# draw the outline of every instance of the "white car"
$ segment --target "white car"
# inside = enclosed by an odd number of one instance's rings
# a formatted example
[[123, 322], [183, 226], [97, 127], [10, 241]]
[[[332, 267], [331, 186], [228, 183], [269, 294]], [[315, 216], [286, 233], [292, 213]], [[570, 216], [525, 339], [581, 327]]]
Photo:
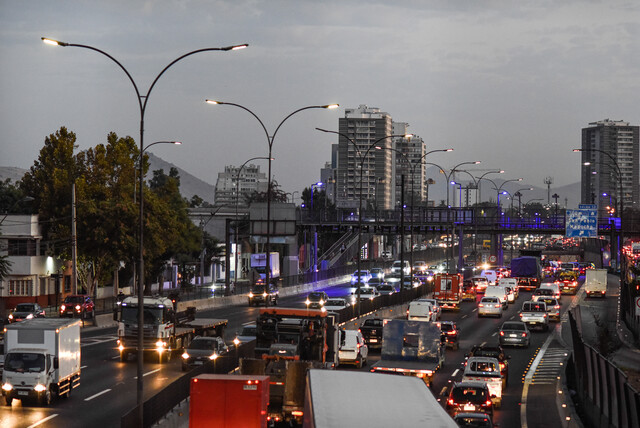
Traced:
[[407, 310], [407, 319], [410, 320], [431, 322], [435, 322], [437, 315], [431, 303], [424, 301], [417, 300], [412, 302], [411, 301]]
[[357, 284], [360, 279], [360, 284], [366, 284], [371, 278], [371, 273], [367, 270], [361, 270], [360, 273], [356, 270], [351, 276], [351, 284]]
[[331, 298], [325, 302], [324, 307], [327, 311], [338, 311], [346, 308], [350, 306], [350, 304], [346, 299], [342, 298]]
[[340, 365], [347, 364], [353, 364], [360, 368], [367, 363], [368, 351], [368, 347], [363, 337], [362, 333], [358, 330], [340, 330], [340, 341], [338, 357]]
[[437, 300], [435, 299], [423, 298], [425, 299], [418, 299], [418, 301], [431, 303], [432, 307], [436, 314], [436, 319], [440, 319], [441, 317], [442, 312], [442, 308]]
[[409, 261], [407, 260], [402, 261], [398, 260], [397, 260], [393, 262], [392, 269], [392, 273], [400, 274], [402, 269], [404, 273], [404, 275], [410, 275], [411, 271], [411, 267]]
[[478, 317], [491, 316], [496, 316], [500, 318], [502, 317], [502, 303], [498, 297], [483, 297], [478, 304]]
[[376, 287], [361, 287], [360, 290], [360, 300], [372, 300], [380, 296], [380, 293]]

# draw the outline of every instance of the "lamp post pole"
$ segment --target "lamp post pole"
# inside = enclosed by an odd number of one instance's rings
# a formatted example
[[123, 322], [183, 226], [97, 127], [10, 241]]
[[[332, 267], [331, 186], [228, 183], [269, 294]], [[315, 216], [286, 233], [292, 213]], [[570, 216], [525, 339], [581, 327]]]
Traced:
[[278, 125], [271, 136], [262, 120], [250, 109], [240, 104], [207, 99], [205, 103], [216, 105], [228, 105], [237, 107], [249, 113], [258, 121], [264, 132], [267, 139], [268, 147], [268, 173], [267, 177], [268, 181], [267, 192], [267, 222], [265, 252], [266, 253], [265, 268], [265, 274], [264, 291], [268, 293], [268, 289], [270, 282], [270, 244], [271, 222], [271, 204], [272, 182], [271, 178], [272, 166], [272, 151], [275, 138], [282, 125], [292, 116], [302, 111], [312, 109], [330, 109], [337, 108], [339, 104], [319, 105], [313, 105], [300, 108], [287, 115]]
[[[363, 154], [359, 149], [357, 144], [352, 138], [345, 134], [337, 131], [333, 131], [319, 128], [316, 128], [318, 131], [335, 134], [344, 138], [353, 145], [355, 150], [360, 157], [360, 167], [359, 198], [358, 225], [358, 237], [357, 260], [358, 281], [357, 284], [357, 298], [359, 303], [361, 289], [361, 259], [362, 237], [362, 203], [363, 183], [364, 161], [371, 150], [380, 142], [386, 139], [399, 137], [406, 138], [410, 138], [413, 134], [395, 135], [390, 135], [379, 138], [372, 143]], [[360, 306], [358, 303], [358, 308], [357, 312], [360, 316]]]
[[[141, 154], [145, 151], [144, 140], [144, 117], [150, 94], [158, 80], [172, 65], [187, 57], [201, 52], [212, 51], [230, 51], [245, 48], [249, 45], [247, 44], [223, 47], [198, 49], [187, 53], [175, 59], [171, 62], [156, 76], [145, 95], [141, 94], [136, 83], [126, 68], [117, 60], [112, 56], [106, 52], [97, 48], [87, 45], [68, 43], [42, 37], [43, 42], [52, 45], [67, 47], [75, 47], [87, 49], [94, 51], [105, 56], [117, 64], [127, 76], [134, 88], [140, 112], [140, 138], [139, 145]], [[143, 234], [144, 230], [143, 211], [143, 185], [144, 181], [142, 173], [142, 162], [140, 162], [140, 175], [139, 179], [140, 189], [139, 214], [139, 273], [138, 296], [138, 346], [137, 400], [139, 424], [142, 425], [144, 417], [143, 406], [143, 332], [144, 319], [143, 315], [144, 289], [144, 267]]]
[[[236, 194], [235, 203], [235, 216], [236, 222], [234, 230], [234, 234], [235, 236], [234, 240], [236, 247], [235, 251], [234, 264], [234, 291], [237, 286], [238, 274], [238, 262], [239, 252], [238, 239], [239, 235], [238, 231], [239, 225], [239, 213], [238, 215], [239, 195], [240, 191], [239, 184], [239, 180], [241, 172], [246, 165], [251, 161], [260, 159], [265, 160], [270, 159], [266, 157], [254, 157], [245, 161], [238, 169], [235, 179]], [[229, 290], [230, 289], [230, 285], [226, 283], [226, 289]]]

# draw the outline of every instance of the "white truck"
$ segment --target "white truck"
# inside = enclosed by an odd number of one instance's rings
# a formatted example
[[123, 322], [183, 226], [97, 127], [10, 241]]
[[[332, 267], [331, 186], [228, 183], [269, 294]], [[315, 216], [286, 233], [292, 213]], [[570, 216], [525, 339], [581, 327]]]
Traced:
[[587, 269], [585, 272], [585, 278], [584, 287], [587, 297], [596, 297], [594, 296], [604, 297], [606, 296], [607, 282], [607, 269]]
[[41, 405], [49, 405], [54, 396], [70, 397], [72, 389], [80, 385], [81, 360], [80, 333], [81, 320], [72, 320], [53, 318], [38, 318], [8, 325], [5, 327], [4, 348], [5, 363], [2, 378], [2, 393], [8, 406], [12, 404], [13, 399], [34, 399]]
[[495, 358], [487, 357], [470, 357], [466, 362], [465, 368], [463, 374], [462, 381], [478, 381], [486, 383], [493, 403], [498, 409], [501, 405], [503, 382], [499, 361]]
[[[253, 253], [250, 258], [250, 268], [258, 273], [259, 277], [254, 281], [254, 285], [264, 285], [266, 274], [267, 257], [265, 253]], [[280, 276], [279, 252], [270, 252], [269, 265], [270, 268], [269, 275], [271, 283], [275, 283]]]

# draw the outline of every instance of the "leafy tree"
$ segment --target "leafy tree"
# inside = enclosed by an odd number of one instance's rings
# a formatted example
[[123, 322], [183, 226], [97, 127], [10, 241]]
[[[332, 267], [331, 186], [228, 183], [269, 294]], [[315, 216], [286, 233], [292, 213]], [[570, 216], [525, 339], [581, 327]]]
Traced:
[[[276, 180], [271, 180], [271, 202], [280, 203], [284, 203], [288, 202], [287, 194], [280, 187]], [[268, 195], [267, 191], [261, 192], [255, 191], [250, 194], [246, 196], [246, 203], [250, 204], [253, 202], [267, 202]]]

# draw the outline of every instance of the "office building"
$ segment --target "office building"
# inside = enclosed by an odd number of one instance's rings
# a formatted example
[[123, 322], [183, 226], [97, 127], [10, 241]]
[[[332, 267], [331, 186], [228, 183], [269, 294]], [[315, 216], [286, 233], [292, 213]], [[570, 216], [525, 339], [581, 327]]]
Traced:
[[236, 196], [238, 205], [242, 206], [246, 206], [246, 200], [248, 196], [255, 192], [267, 192], [267, 180], [266, 173], [260, 172], [260, 166], [250, 164], [244, 166], [240, 172], [238, 167], [229, 165], [225, 167], [225, 171], [219, 173], [215, 188], [215, 205], [226, 205], [231, 206], [236, 204]]

